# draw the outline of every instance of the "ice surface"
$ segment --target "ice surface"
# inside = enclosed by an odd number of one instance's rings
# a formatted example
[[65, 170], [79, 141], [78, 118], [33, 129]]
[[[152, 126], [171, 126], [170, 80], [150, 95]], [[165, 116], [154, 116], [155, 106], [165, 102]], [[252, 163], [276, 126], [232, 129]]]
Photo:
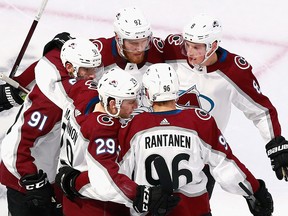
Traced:
[[[254, 72], [260, 83], [263, 93], [267, 95], [277, 108], [284, 136], [288, 138], [288, 110], [287, 105], [288, 79], [286, 65], [288, 61], [288, 23], [287, 2], [283, 0], [274, 1], [266, 0], [243, 1], [215, 0], [206, 1], [200, 0], [184, 0], [180, 1], [164, 0], [145, 1], [137, 0], [107, 0], [103, 1], [97, 0], [74, 1], [68, 0], [49, 0], [43, 15], [35, 31], [18, 71], [20, 73], [30, 64], [41, 56], [43, 47], [55, 35], [60, 32], [67, 31], [76, 36], [81, 36], [90, 38], [109, 37], [113, 35], [112, 21], [117, 9], [130, 5], [140, 6], [151, 22], [155, 35], [164, 38], [170, 33], [179, 33], [192, 15], [201, 12], [209, 13], [220, 18], [223, 24], [224, 32], [222, 46], [231, 51], [245, 57], [254, 67]], [[271, 169], [270, 164], [265, 152], [264, 143], [259, 133], [252, 123], [244, 117], [242, 113], [237, 110], [233, 109], [231, 119], [225, 134], [234, 152], [238, 157], [252, 172], [256, 176], [265, 180], [268, 187], [273, 196], [275, 204], [274, 216], [286, 216], [285, 210], [287, 201], [288, 187], [286, 182], [277, 180]], [[0, 56], [0, 71], [9, 74], [38, 9], [40, 5], [41, 0], [0, 0], [0, 45], [1, 49]], [[211, 202], [213, 216], [242, 216], [251, 215], [244, 199], [241, 197], [224, 192], [220, 187], [216, 186]], [[17, 108], [0, 113], [0, 141], [8, 128], [13, 122]], [[0, 215], [7, 216], [7, 208], [4, 187], [0, 192]]]

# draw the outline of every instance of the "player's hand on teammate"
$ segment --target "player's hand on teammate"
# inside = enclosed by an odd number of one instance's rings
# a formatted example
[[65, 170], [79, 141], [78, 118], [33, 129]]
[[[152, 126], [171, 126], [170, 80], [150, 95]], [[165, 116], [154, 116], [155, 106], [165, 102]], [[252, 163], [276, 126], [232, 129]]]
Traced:
[[180, 198], [176, 196], [166, 192], [161, 186], [149, 187], [150, 186], [139, 185], [137, 189], [137, 195], [134, 201], [133, 202], [133, 206], [136, 212], [141, 213], [146, 212], [148, 211], [152, 213], [152, 215], [159, 216], [163, 216], [165, 215], [177, 205], [180, 200]]
[[281, 180], [284, 178], [287, 182], [288, 180], [288, 141], [282, 136], [277, 136], [269, 142], [266, 146], [266, 150], [267, 154], [271, 161], [272, 168], [275, 172], [276, 175], [279, 180]]
[[13, 87], [8, 84], [2, 84], [4, 85], [0, 85], [0, 112], [4, 110], [7, 110], [15, 106], [18, 106], [22, 104], [23, 103], [23, 99], [22, 98], [19, 94], [20, 94], [20, 91], [17, 89]]
[[75, 184], [76, 178], [80, 175], [80, 171], [73, 168], [70, 166], [66, 165], [59, 168], [59, 169], [55, 179], [55, 183], [59, 186], [64, 194], [68, 199], [72, 200], [76, 197], [77, 197], [81, 196], [75, 188]]
[[274, 210], [273, 204], [273, 200], [271, 195], [268, 191], [265, 185], [265, 183], [264, 181], [259, 179], [260, 186], [258, 190], [254, 193], [254, 198], [255, 196], [256, 200], [251, 199], [251, 197], [245, 197], [251, 213], [255, 216], [271, 216]]
[[73, 37], [70, 36], [70, 33], [66, 32], [62, 32], [60, 33], [59, 33], [50, 41], [44, 46], [43, 52], [43, 56], [50, 51], [55, 48], [58, 48], [60, 51], [62, 47], [65, 42], [73, 38]]

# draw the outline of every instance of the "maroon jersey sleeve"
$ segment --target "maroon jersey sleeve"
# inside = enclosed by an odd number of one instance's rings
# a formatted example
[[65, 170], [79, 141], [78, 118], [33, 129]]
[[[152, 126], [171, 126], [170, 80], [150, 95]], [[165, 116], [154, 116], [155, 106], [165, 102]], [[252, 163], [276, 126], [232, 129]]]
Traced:
[[116, 61], [116, 56], [118, 56], [116, 48], [116, 42], [114, 38], [114, 37], [110, 38], [103, 38], [91, 39], [92, 42], [96, 45], [102, 56], [102, 62], [104, 66], [104, 67], [109, 66], [115, 63]]
[[233, 154], [232, 150], [229, 145], [225, 138], [222, 134], [218, 127], [214, 118], [210, 115], [205, 112], [204, 112], [199, 109], [192, 109], [194, 110], [189, 110], [183, 111], [188, 113], [188, 116], [186, 117], [191, 119], [191, 121], [195, 121], [194, 125], [196, 125], [195, 129], [198, 133], [199, 137], [206, 143], [212, 146], [211, 147], [211, 148], [219, 152], [221, 152], [225, 154], [227, 159], [232, 160], [233, 160], [246, 176], [246, 178], [250, 183], [252, 187], [254, 192], [259, 188], [259, 183], [252, 173], [248, 170], [244, 164], [240, 162], [238, 158]]
[[150, 44], [150, 48], [147, 53], [147, 62], [154, 64], [155, 63], [160, 63], [164, 62], [163, 50], [164, 46], [164, 41], [160, 38], [156, 37], [152, 37]]
[[99, 98], [97, 88], [97, 84], [92, 80], [80, 80], [75, 83], [73, 87], [69, 93], [69, 97], [73, 99], [73, 103], [76, 109], [80, 111], [83, 114], [88, 114], [92, 112], [93, 112], [95, 105], [99, 102]]
[[[57, 122], [61, 121], [62, 110], [55, 105], [48, 99], [43, 95], [36, 85], [33, 90], [28, 97], [28, 101], [32, 102], [30, 107], [29, 107], [24, 111], [23, 116], [18, 117], [23, 119], [23, 124], [21, 128], [20, 135], [20, 140], [18, 146], [16, 158], [16, 166], [18, 171], [21, 176], [37, 172], [37, 169], [34, 163], [34, 159], [31, 153], [31, 148], [35, 148], [36, 142], [41, 142], [40, 140], [53, 129]], [[53, 112], [50, 111], [53, 110]]]
[[[113, 181], [113, 185], [114, 184], [130, 199], [134, 199], [136, 195], [136, 190], [137, 184], [125, 175], [119, 173], [119, 164], [117, 163], [118, 159], [119, 151], [118, 132], [120, 125], [118, 119], [114, 119], [106, 114], [100, 113], [93, 113], [88, 116], [86, 121], [81, 124], [81, 130], [84, 137], [90, 141], [88, 148], [88, 155], [93, 158], [94, 162], [92, 166], [96, 166], [102, 170], [104, 169], [108, 174]], [[93, 174], [90, 175], [97, 177], [97, 173]], [[101, 184], [101, 179], [99, 179], [99, 184]]]
[[[54, 66], [58, 71], [61, 78], [61, 80], [67, 79], [71, 78], [70, 77], [67, 72], [67, 71], [63, 65], [60, 58], [60, 52], [61, 52], [58, 48], [54, 48], [54, 49], [46, 53], [45, 58], [47, 58]], [[45, 70], [43, 70], [43, 77], [45, 77]]]
[[28, 85], [32, 83], [35, 79], [35, 75], [34, 70], [35, 67], [38, 62], [39, 61], [37, 61], [32, 64], [26, 69], [25, 69], [19, 76], [15, 77], [12, 78], [22, 86], [26, 88], [27, 88]]
[[[34, 69], [38, 62], [38, 60], [33, 63], [19, 75], [13, 78], [14, 80], [18, 82], [21, 86], [26, 87], [30, 84], [35, 80], [35, 73]], [[62, 65], [60, 58], [60, 50], [57, 48], [55, 48], [44, 55], [48, 59], [62, 72], [61, 75], [65, 77], [68, 76], [66, 70], [62, 70], [65, 69]], [[43, 76], [45, 76], [45, 71], [43, 71]]]
[[[226, 50], [219, 48], [219, 49], [222, 54], [219, 61], [215, 64], [207, 68], [207, 71], [214, 71], [216, 68], [223, 72], [223, 76], [228, 80], [232, 82], [235, 87], [240, 92], [248, 98], [250, 102], [255, 104], [262, 109], [266, 109], [266, 115], [268, 119], [266, 120], [271, 122], [272, 136], [273, 137], [281, 135], [281, 127], [279, 122], [277, 110], [276, 109], [271, 102], [268, 97], [263, 94], [261, 90], [260, 85], [257, 79], [253, 74], [252, 67], [243, 57], [230, 53]], [[238, 104], [238, 102], [234, 100], [234, 104]], [[225, 59], [224, 56], [228, 56]], [[221, 61], [221, 57], [223, 58]], [[243, 111], [245, 112], [245, 108]]]
[[174, 61], [180, 59], [187, 59], [187, 57], [182, 54], [181, 49], [183, 41], [183, 39], [181, 35], [179, 34], [169, 34], [165, 40], [165, 43], [163, 51], [164, 60], [168, 62], [170, 61]]

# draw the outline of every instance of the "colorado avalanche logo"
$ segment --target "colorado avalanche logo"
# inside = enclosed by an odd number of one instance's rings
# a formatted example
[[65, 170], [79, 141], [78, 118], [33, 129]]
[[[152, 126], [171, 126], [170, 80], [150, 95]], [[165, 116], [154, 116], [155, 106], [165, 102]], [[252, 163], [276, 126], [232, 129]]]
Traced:
[[107, 115], [108, 114], [101, 114], [97, 116], [97, 122], [102, 125], [107, 126], [111, 126], [115, 123], [114, 122], [112, 117]]
[[109, 84], [116, 88], [118, 84], [119, 83], [115, 80], [113, 80], [109, 82]]
[[88, 86], [88, 89], [95, 90], [97, 90], [97, 83], [92, 80], [87, 80], [85, 83], [86, 86]]
[[197, 90], [196, 85], [193, 85], [193, 86], [189, 88], [186, 90], [180, 90], [179, 95], [178, 93], [177, 108], [182, 109], [196, 108], [200, 108], [204, 110], [208, 113], [212, 111], [215, 106], [215, 105], [212, 99], [207, 96], [202, 94]]
[[100, 53], [102, 51], [103, 47], [103, 43], [99, 40], [93, 40], [92, 43], [95, 44], [95, 45], [99, 51]]
[[71, 43], [68, 47], [73, 48], [71, 49], [75, 49], [77, 45], [75, 43]]
[[211, 115], [207, 113], [207, 112], [202, 109], [197, 108], [196, 110], [195, 108], [195, 112], [198, 117], [203, 120], [209, 120], [211, 117]]
[[170, 35], [167, 40], [168, 40], [168, 43], [172, 45], [173, 44], [177, 45], [181, 45], [183, 43], [183, 39], [182, 35], [178, 34], [173, 34], [175, 35]]
[[240, 56], [235, 56], [234, 60], [236, 65], [241, 69], [242, 69], [244, 70], [249, 68], [250, 66], [250, 64], [245, 60], [246, 59]]
[[201, 108], [200, 102], [199, 99], [199, 93], [196, 89], [195, 85], [194, 85], [185, 91], [181, 91], [178, 95], [177, 104], [176, 104], [178, 108], [182, 109], [197, 108]]
[[153, 44], [160, 53], [163, 53], [164, 43], [164, 41], [162, 39], [158, 38], [153, 38], [152, 40]]

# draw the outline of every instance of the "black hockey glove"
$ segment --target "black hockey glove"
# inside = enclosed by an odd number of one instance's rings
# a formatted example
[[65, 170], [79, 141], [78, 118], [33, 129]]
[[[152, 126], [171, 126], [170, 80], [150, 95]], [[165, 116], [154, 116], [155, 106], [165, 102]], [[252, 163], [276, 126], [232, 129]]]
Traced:
[[75, 188], [75, 184], [76, 178], [80, 175], [80, 171], [73, 168], [67, 165], [60, 168], [59, 169], [55, 179], [55, 183], [56, 183], [58, 187], [60, 187], [63, 192], [68, 199], [72, 200], [76, 197], [81, 197], [81, 195]]
[[140, 185], [137, 189], [137, 194], [135, 199], [133, 202], [133, 206], [135, 210], [137, 213], [141, 213], [149, 211], [153, 214], [151, 215], [159, 216], [163, 216], [165, 215], [177, 205], [180, 200], [180, 198], [171, 194], [169, 194], [163, 190], [161, 186], [151, 187]]
[[42, 171], [44, 170], [39, 170], [39, 173], [26, 175], [21, 178], [20, 181], [21, 186], [25, 187], [26, 191], [25, 199], [27, 204], [31, 207], [48, 208], [52, 208], [52, 203], [55, 203], [55, 199], [54, 192], [47, 178], [47, 174]]
[[23, 102], [23, 100], [19, 94], [20, 92], [19, 90], [13, 87], [8, 84], [3, 84], [5, 85], [0, 85], [0, 112], [4, 110], [7, 110], [15, 106], [21, 105]]
[[266, 146], [266, 152], [271, 161], [272, 168], [275, 172], [278, 179], [281, 180], [284, 178], [287, 182], [288, 180], [288, 142], [285, 138], [281, 136], [277, 136], [269, 142]]
[[[271, 216], [272, 214], [274, 209], [273, 204], [273, 200], [271, 195], [268, 191], [265, 185], [264, 181], [259, 179], [260, 187], [254, 194], [254, 195], [253, 199], [251, 196], [245, 197], [251, 213], [255, 216]], [[256, 197], [256, 201], [255, 199]]]
[[61, 50], [62, 47], [65, 42], [73, 38], [74, 37], [71, 37], [69, 33], [65, 32], [63, 32], [58, 34], [53, 38], [53, 39], [44, 46], [43, 55], [43, 56], [48, 52], [55, 48], [57, 48]]

